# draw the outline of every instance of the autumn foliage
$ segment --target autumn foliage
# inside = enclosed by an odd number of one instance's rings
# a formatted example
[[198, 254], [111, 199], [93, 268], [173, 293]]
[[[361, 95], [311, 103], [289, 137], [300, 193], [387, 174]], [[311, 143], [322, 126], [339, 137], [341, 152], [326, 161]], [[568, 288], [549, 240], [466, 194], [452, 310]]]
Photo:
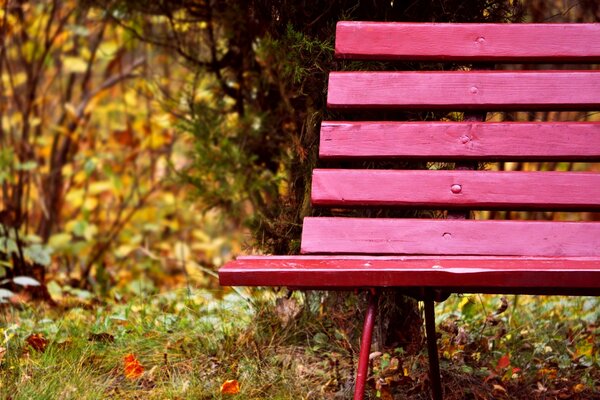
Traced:
[[240, 391], [240, 386], [238, 381], [236, 380], [227, 380], [221, 385], [220, 389], [220, 393], [223, 394], [238, 394]]
[[140, 363], [134, 354], [128, 354], [123, 358], [124, 366], [124, 374], [127, 379], [134, 380], [139, 378], [143, 374], [144, 370], [143, 366]]

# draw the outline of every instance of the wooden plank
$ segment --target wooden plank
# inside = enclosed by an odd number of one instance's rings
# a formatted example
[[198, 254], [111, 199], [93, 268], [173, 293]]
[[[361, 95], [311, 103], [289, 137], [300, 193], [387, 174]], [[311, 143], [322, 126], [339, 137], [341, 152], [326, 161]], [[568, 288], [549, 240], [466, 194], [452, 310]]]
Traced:
[[311, 199], [314, 205], [321, 206], [403, 206], [496, 208], [591, 210], [600, 209], [600, 174], [589, 172], [512, 172], [502, 171], [428, 170], [368, 170], [314, 169], [313, 174]]
[[317, 288], [394, 287], [450, 287], [461, 293], [476, 292], [509, 293], [560, 293], [562, 287], [568, 293], [576, 289], [589, 289], [588, 294], [600, 294], [600, 258], [467, 257], [430, 257], [322, 256], [256, 256], [239, 258], [219, 269], [220, 285], [245, 286], [284, 286]]
[[350, 122], [324, 121], [321, 125], [319, 154], [321, 158], [388, 158], [392, 157], [438, 159], [501, 160], [600, 160], [600, 123], [589, 122], [513, 122], [491, 123], [454, 122]]
[[447, 61], [504, 61], [527, 62], [539, 61], [552, 62], [600, 61], [600, 24], [485, 24], [449, 23], [402, 23], [356, 22], [343, 21], [337, 23], [335, 51], [337, 56], [344, 58], [379, 59], [390, 60], [399, 59]]
[[331, 72], [329, 76], [328, 106], [332, 108], [395, 108], [418, 109], [424, 108], [451, 109], [477, 109], [481, 110], [506, 109], [600, 109], [600, 71], [491, 71], [460, 71], [440, 72], [426, 71], [424, 72]]
[[600, 256], [600, 223], [590, 222], [509, 221], [489, 220], [389, 219], [306, 217], [304, 221], [302, 237], [302, 253], [343, 254], [388, 254], [469, 255], [530, 256], [566, 257], [571, 256], [594, 257]]

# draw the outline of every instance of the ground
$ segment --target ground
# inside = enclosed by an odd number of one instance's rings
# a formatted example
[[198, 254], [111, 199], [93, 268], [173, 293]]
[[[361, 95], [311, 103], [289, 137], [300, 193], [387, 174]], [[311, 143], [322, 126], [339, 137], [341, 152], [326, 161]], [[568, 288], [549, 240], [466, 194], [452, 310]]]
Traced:
[[[113, 302], [100, 302], [86, 296], [62, 296], [54, 307], [22, 300], [3, 305], [0, 314], [0, 397], [6, 399], [166, 399], [346, 399], [351, 392], [355, 365], [357, 361], [361, 299], [343, 294], [313, 293], [307, 297], [296, 293], [289, 299], [271, 291], [239, 292], [229, 290], [181, 290], [162, 293], [126, 293]], [[445, 399], [591, 399], [600, 397], [599, 300], [595, 298], [508, 296], [453, 296], [436, 308]], [[426, 352], [408, 356], [400, 349], [374, 349], [369, 384], [369, 399], [429, 399]], [[340, 296], [342, 306], [329, 309], [324, 305], [328, 296]]]

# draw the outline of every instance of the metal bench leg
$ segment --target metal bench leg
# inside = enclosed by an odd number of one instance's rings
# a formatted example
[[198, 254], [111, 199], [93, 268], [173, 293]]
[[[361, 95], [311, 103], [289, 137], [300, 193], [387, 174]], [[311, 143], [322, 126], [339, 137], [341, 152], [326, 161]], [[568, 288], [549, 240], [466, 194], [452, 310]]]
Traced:
[[434, 300], [424, 300], [425, 312], [426, 333], [429, 361], [430, 376], [433, 399], [436, 400], [443, 400], [440, 374], [435, 323]]
[[364, 323], [360, 348], [360, 352], [355, 387], [354, 400], [363, 400], [368, 373], [370, 349], [377, 308], [379, 294], [374, 288], [369, 295], [369, 301]]

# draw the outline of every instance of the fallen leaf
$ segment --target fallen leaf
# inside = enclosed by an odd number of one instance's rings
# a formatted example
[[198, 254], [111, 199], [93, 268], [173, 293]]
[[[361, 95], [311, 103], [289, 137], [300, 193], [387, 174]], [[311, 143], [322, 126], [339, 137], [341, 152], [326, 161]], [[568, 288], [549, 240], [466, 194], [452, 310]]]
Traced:
[[544, 393], [548, 390], [542, 383], [538, 381], [537, 384], [537, 389], [534, 391], [540, 394], [543, 393]]
[[581, 383], [574, 385], [572, 389], [574, 393], [580, 393], [584, 391], [585, 389], [585, 385]]
[[493, 390], [496, 391], [506, 394], [507, 392], [507, 390], [502, 386], [497, 384], [493, 384]]
[[64, 340], [56, 343], [57, 348], [63, 350], [70, 348], [72, 344], [72, 339], [68, 338]]
[[469, 341], [469, 336], [466, 331], [464, 327], [460, 327], [457, 331], [456, 337], [454, 339], [454, 344], [459, 345], [466, 345]]
[[240, 391], [240, 386], [238, 381], [236, 380], [226, 380], [221, 386], [220, 390], [221, 394], [238, 394]]
[[392, 400], [394, 399], [390, 391], [390, 390], [389, 386], [383, 386], [379, 392], [381, 400]]
[[138, 361], [134, 354], [127, 354], [124, 358], [124, 374], [127, 379], [133, 380], [139, 378], [143, 374], [144, 370], [143, 366]]
[[506, 311], [509, 305], [507, 298], [504, 296], [502, 296], [500, 300], [501, 300], [501, 304], [499, 308], [496, 310], [494, 314], [497, 315], [501, 314]]
[[102, 333], [91, 333], [88, 337], [88, 341], [106, 343], [111, 343], [115, 341], [114, 336], [110, 334], [105, 332], [100, 332]]
[[291, 298], [287, 298], [278, 298], [276, 301], [276, 306], [275, 311], [277, 315], [280, 320], [283, 327], [285, 327], [293, 320], [298, 316], [301, 311], [301, 307], [295, 299]]
[[556, 379], [558, 371], [557, 369], [551, 368], [543, 368], [538, 371], [538, 375], [539, 375], [548, 379]]
[[153, 366], [150, 370], [146, 372], [138, 384], [142, 389], [147, 390], [153, 389], [156, 385], [155, 378], [155, 373], [157, 369], [157, 366]]
[[32, 334], [28, 336], [25, 340], [27, 344], [37, 351], [44, 352], [48, 344], [48, 340], [40, 333], [35, 333], [37, 334]]
[[507, 368], [510, 364], [510, 358], [508, 354], [501, 356], [500, 359], [498, 361], [497, 368], [502, 369]]

